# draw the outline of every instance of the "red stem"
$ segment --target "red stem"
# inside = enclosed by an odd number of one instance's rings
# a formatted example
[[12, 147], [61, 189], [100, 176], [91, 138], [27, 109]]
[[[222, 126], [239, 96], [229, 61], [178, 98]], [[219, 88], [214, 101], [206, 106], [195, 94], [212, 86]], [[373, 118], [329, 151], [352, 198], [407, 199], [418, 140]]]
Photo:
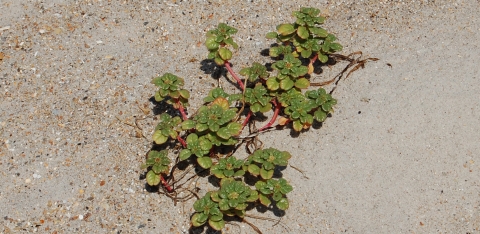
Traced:
[[244, 85], [242, 81], [240, 79], [235, 73], [231, 67], [230, 63], [227, 61], [226, 60], [224, 64], [225, 66], [229, 72], [234, 78], [237, 82], [240, 87], [241, 87], [242, 91], [245, 89]]
[[316, 54], [315, 55], [310, 61], [310, 64], [312, 64], [316, 61], [318, 57], [318, 53]]
[[264, 126], [258, 130], [259, 132], [265, 130], [267, 128], [271, 127], [275, 121], [279, 113], [281, 106], [277, 103], [276, 99], [273, 99], [272, 102], [275, 107], [274, 114], [271, 120]]
[[167, 191], [168, 193], [172, 193], [174, 191], [173, 189], [164, 178], [161, 174], [160, 176], [160, 179], [162, 184]]
[[187, 148], [187, 145], [185, 141], [179, 136], [177, 136], [177, 140], [181, 143], [184, 148]]
[[244, 127], [245, 127], [252, 115], [252, 111], [249, 111], [245, 119], [242, 124], [242, 131]]
[[187, 120], [188, 118], [185, 112], [185, 110], [183, 106], [180, 102], [179, 99], [176, 99], [176, 103], [179, 107], [178, 109], [180, 112], [182, 116], [183, 120]]

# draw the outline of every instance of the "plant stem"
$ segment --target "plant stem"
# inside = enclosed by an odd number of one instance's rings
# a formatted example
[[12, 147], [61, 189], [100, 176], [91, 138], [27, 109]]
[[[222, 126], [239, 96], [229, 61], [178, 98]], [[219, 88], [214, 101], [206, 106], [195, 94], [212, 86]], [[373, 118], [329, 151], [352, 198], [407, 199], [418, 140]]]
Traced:
[[162, 175], [160, 175], [160, 179], [162, 184], [167, 191], [168, 193], [172, 193], [173, 191], [173, 189], [164, 178]]
[[310, 64], [314, 65], [312, 64], [317, 60], [318, 56], [318, 53], [316, 54], [315, 55], [311, 60], [310, 58]]
[[280, 106], [277, 102], [275, 98], [274, 100], [273, 98], [272, 103], [275, 107], [274, 114], [271, 120], [264, 126], [257, 131], [259, 132], [265, 130], [267, 128], [271, 127], [275, 121], [279, 113], [281, 107]]
[[242, 91], [245, 89], [244, 85], [242, 81], [240, 79], [235, 73], [231, 67], [230, 63], [227, 61], [226, 60], [224, 64], [225, 66], [229, 72], [234, 78], [237, 82], [240, 87], [241, 87]]
[[245, 119], [242, 124], [242, 131], [244, 127], [245, 127], [252, 115], [252, 111], [249, 111]]
[[184, 148], [187, 148], [187, 145], [185, 141], [179, 136], [177, 136], [177, 140], [181, 143]]
[[179, 99], [176, 99], [176, 103], [179, 107], [178, 109], [180, 112], [184, 121], [188, 119], [188, 115], [187, 117], [185, 110], [183, 106], [180, 102]]

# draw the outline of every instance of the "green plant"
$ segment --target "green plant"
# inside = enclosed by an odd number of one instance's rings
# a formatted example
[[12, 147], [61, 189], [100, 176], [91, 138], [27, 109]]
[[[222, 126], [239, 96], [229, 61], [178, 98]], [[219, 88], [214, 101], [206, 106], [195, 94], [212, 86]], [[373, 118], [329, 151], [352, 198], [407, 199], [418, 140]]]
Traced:
[[275, 179], [269, 179], [265, 181], [259, 181], [254, 185], [259, 192], [259, 200], [263, 205], [268, 206], [271, 204], [270, 196], [276, 203], [276, 205], [279, 209], [284, 210], [288, 209], [289, 205], [288, 200], [285, 195], [293, 190], [292, 186], [285, 180], [285, 179], [281, 178], [277, 180]]
[[[337, 101], [324, 88], [312, 89], [310, 79], [313, 69], [313, 63], [318, 59], [325, 64], [331, 54], [341, 50], [342, 46], [336, 42], [336, 37], [319, 26], [326, 20], [319, 15], [320, 11], [314, 8], [303, 8], [292, 13], [296, 18], [295, 23], [285, 23], [277, 26], [277, 31], [267, 33], [266, 38], [275, 39], [279, 44], [270, 48], [269, 55], [275, 59], [270, 72], [265, 65], [253, 61], [251, 67], [242, 68], [239, 73], [247, 79], [246, 86], [233, 70], [230, 63], [233, 57], [232, 49], [239, 49], [233, 37], [238, 31], [234, 28], [222, 23], [207, 33], [205, 43], [208, 50], [207, 58], [212, 60], [219, 66], [224, 66], [235, 80], [241, 92], [236, 94], [230, 94], [218, 87], [211, 90], [203, 100], [204, 104], [189, 117], [184, 108], [188, 107], [189, 92], [183, 88], [184, 80], [170, 73], [154, 78], [152, 82], [160, 88], [155, 94], [155, 101], [165, 101], [180, 111], [182, 117], [160, 114], [160, 121], [154, 131], [152, 141], [168, 149], [149, 152], [146, 163], [141, 168], [148, 168], [147, 181], [148, 185], [157, 185], [161, 183], [169, 194], [177, 193], [163, 177], [169, 172], [168, 148], [173, 147], [178, 154], [176, 162], [185, 161], [195, 154], [196, 162], [186, 161], [200, 166], [199, 171], [207, 171], [220, 180], [220, 189], [208, 192], [194, 203], [195, 214], [191, 217], [192, 226], [198, 227], [208, 223], [214, 230], [222, 230], [225, 225], [224, 216], [236, 216], [241, 219], [245, 218], [249, 208], [258, 205], [270, 206], [273, 200], [278, 209], [285, 210], [291, 206], [286, 195], [294, 189], [284, 178], [274, 178], [274, 172], [286, 168], [292, 156], [289, 152], [271, 148], [264, 148], [256, 136], [273, 125], [279, 115], [281, 117], [278, 126], [291, 124], [293, 130], [297, 132], [308, 130], [315, 121], [323, 123], [332, 112]], [[267, 124], [257, 130], [250, 128], [246, 137], [240, 137], [246, 125], [255, 121], [252, 116], [273, 111], [272, 117]], [[244, 143], [248, 146], [254, 146], [253, 152], [243, 160], [233, 155]], [[254, 187], [245, 183], [246, 172], [256, 181]], [[164, 144], [171, 138], [178, 144]], [[366, 60], [358, 61], [359, 65], [364, 65]]]
[[169, 165], [171, 161], [168, 157], [168, 151], [166, 150], [158, 151], [152, 150], [148, 153], [146, 163], [141, 166], [142, 169], [149, 168], [151, 169], [147, 173], [146, 177], [147, 183], [151, 186], [156, 186], [161, 182], [166, 187], [167, 191], [174, 191], [168, 184], [165, 180], [162, 174], [166, 174], [169, 170]]
[[272, 148], [267, 148], [269, 149], [258, 150], [248, 157], [244, 165], [247, 171], [254, 175], [260, 175], [262, 179], [268, 179], [272, 178], [274, 172], [275, 166], [287, 166], [288, 161], [291, 157], [290, 153], [286, 151], [280, 151], [276, 149]]

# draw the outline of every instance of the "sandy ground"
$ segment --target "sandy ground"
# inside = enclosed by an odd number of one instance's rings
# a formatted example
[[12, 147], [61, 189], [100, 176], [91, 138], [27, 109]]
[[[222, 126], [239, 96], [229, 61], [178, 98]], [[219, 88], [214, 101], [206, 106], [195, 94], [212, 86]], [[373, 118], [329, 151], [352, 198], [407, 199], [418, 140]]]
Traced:
[[[236, 38], [240, 46], [232, 61], [237, 71], [255, 61], [264, 63], [271, 60], [259, 54], [271, 44], [263, 36], [278, 24], [293, 21], [290, 12], [304, 6], [319, 7], [328, 18], [325, 27], [336, 35], [344, 46], [343, 55], [362, 50], [365, 56], [380, 58], [340, 83], [335, 93], [338, 103], [333, 116], [321, 127], [292, 138], [288, 129], [260, 136], [266, 145], [289, 151], [294, 155], [291, 164], [304, 171], [308, 179], [290, 167], [282, 172], [295, 188], [289, 196], [291, 206], [278, 223], [248, 218], [265, 233], [480, 233], [480, 67], [480, 7], [478, 1], [226, 1], [118, 1], [102, 0], [53, 1], [0, 0], [0, 196], [0, 233], [34, 232], [50, 233], [188, 233], [193, 200], [175, 205], [169, 197], [147, 191], [140, 166], [152, 144], [131, 126], [136, 118], [146, 118], [140, 122], [145, 136], [150, 137], [156, 122], [151, 116], [153, 105], [149, 100], [156, 89], [150, 82], [152, 77], [171, 72], [185, 78], [193, 97], [192, 109], [196, 108], [211, 87], [217, 84], [201, 63], [208, 55], [203, 45], [204, 33], [222, 21], [239, 29]], [[225, 233], [254, 233], [247, 224], [227, 225]], [[318, 81], [333, 77], [335, 70], [325, 69], [323, 74], [314, 78]], [[280, 214], [254, 211], [255, 215], [278, 219]], [[235, 93], [235, 88], [223, 78], [219, 82], [228, 90]]]

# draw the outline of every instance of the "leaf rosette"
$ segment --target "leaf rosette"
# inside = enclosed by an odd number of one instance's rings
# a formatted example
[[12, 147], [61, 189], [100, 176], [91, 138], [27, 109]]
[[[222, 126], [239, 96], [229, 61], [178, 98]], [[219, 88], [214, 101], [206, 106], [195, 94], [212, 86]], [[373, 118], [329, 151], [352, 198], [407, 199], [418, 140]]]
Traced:
[[188, 106], [188, 99], [190, 95], [189, 91], [182, 88], [184, 84], [184, 79], [170, 73], [165, 73], [163, 76], [154, 78], [151, 82], [160, 88], [155, 94], [154, 97], [157, 102], [162, 102], [167, 96], [174, 100], [167, 100], [167, 103], [174, 105], [175, 108], [179, 108], [177, 101], [178, 101], [184, 106]]
[[217, 164], [213, 165], [210, 170], [210, 172], [218, 178], [222, 179], [225, 178], [229, 178], [234, 177], [241, 176], [245, 174], [245, 170], [242, 170], [243, 162], [242, 160], [239, 160], [233, 156], [229, 156], [231, 157], [220, 159]]
[[314, 117], [316, 121], [321, 122], [325, 121], [329, 113], [333, 111], [333, 106], [336, 105], [337, 101], [328, 93], [322, 88], [317, 89], [319, 90], [310, 90], [306, 92], [305, 91], [305, 95], [309, 100], [310, 98], [311, 105], [318, 109], [314, 112]]
[[276, 202], [277, 207], [282, 210], [288, 209], [289, 203], [285, 195], [294, 189], [285, 179], [281, 178], [277, 180], [275, 179], [270, 179], [266, 181], [260, 181], [256, 182], [255, 186], [259, 194], [259, 200], [263, 205], [268, 206], [271, 204], [270, 197]]
[[231, 59], [232, 55], [232, 52], [224, 46], [229, 45], [236, 49], [238, 48], [237, 42], [236, 44], [231, 36], [237, 32], [238, 30], [232, 27], [231, 27], [224, 23], [220, 23], [216, 29], [211, 30], [207, 33], [207, 37], [205, 43], [206, 46], [209, 51], [208, 59], [213, 59], [217, 65], [221, 66], [227, 61]]
[[258, 150], [248, 157], [244, 164], [244, 168], [250, 173], [255, 176], [260, 175], [264, 179], [268, 179], [272, 178], [274, 171], [276, 166], [288, 166], [288, 161], [291, 157], [290, 153], [286, 151], [280, 151], [276, 149], [272, 148], [267, 148], [269, 149]]
[[245, 91], [245, 102], [249, 104], [250, 106], [250, 110], [255, 113], [256, 112], [260, 112], [264, 113], [269, 111], [272, 109], [272, 105], [270, 102], [272, 98], [267, 92], [268, 92], [266, 88], [261, 84], [259, 82], [253, 89], [248, 87]]
[[168, 151], [166, 150], [158, 151], [152, 150], [148, 153], [146, 163], [142, 165], [142, 169], [146, 168], [151, 167], [151, 170], [149, 170], [146, 176], [147, 183], [151, 186], [155, 186], [159, 184], [160, 180], [161, 174], [164, 174], [168, 172], [171, 161], [168, 157]]
[[195, 202], [193, 206], [196, 212], [191, 218], [192, 226], [197, 227], [204, 225], [208, 221], [210, 227], [216, 230], [220, 230], [224, 228], [225, 222], [223, 219], [223, 214], [220, 210], [218, 204], [211, 199], [211, 192], [206, 192], [205, 196]]
[[229, 180], [224, 180], [219, 191], [212, 192], [211, 197], [213, 201], [218, 202], [220, 210], [224, 212], [225, 215], [231, 216], [236, 215], [243, 218], [245, 214], [245, 210], [248, 206], [248, 202], [255, 202], [258, 198], [258, 192], [252, 189], [241, 181]]
[[240, 70], [239, 74], [243, 76], [247, 76], [249, 82], [254, 82], [258, 80], [259, 78], [262, 79], [267, 79], [269, 75], [268, 71], [267, 73], [267, 68], [263, 65], [259, 63], [255, 62], [254, 62], [251, 67], [244, 68], [241, 70]]
[[177, 116], [172, 118], [171, 116], [165, 113], [164, 113], [160, 115], [160, 121], [156, 127], [152, 137], [154, 142], [157, 144], [161, 144], [165, 143], [169, 138], [176, 139], [181, 128], [179, 126], [182, 122], [181, 118]]

